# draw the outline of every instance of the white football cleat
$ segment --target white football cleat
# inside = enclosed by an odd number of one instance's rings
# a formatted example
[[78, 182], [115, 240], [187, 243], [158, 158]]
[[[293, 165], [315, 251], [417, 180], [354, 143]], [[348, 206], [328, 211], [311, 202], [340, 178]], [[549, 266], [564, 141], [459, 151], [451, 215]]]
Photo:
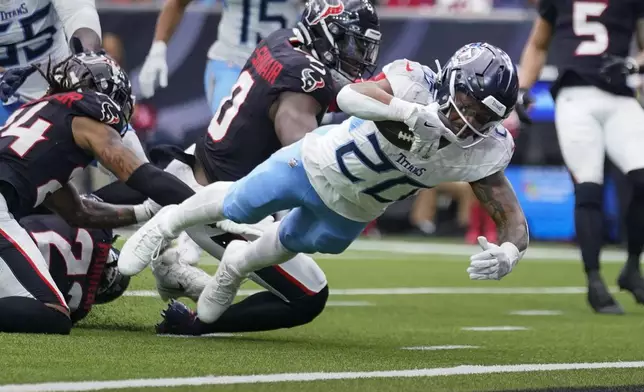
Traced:
[[142, 271], [150, 262], [159, 257], [164, 247], [173, 238], [166, 238], [162, 233], [159, 224], [165, 219], [165, 215], [177, 206], [169, 205], [160, 210], [156, 215], [136, 231], [125, 243], [121, 251], [118, 263], [118, 271], [128, 276], [135, 275]]
[[200, 246], [194, 242], [186, 232], [182, 232], [178, 238], [177, 243], [178, 241], [177, 251], [178, 249], [178, 258], [179, 262], [191, 265], [195, 265], [199, 262], [201, 255], [202, 250]]
[[235, 265], [239, 255], [249, 243], [244, 241], [234, 240], [228, 245], [217, 270], [215, 274], [206, 286], [198, 300], [197, 307], [197, 314], [200, 320], [206, 323], [213, 323], [224, 313], [233, 302], [241, 285], [247, 277], [240, 274], [236, 268]]
[[182, 297], [187, 297], [196, 302], [204, 288], [211, 278], [209, 274], [200, 269], [180, 262], [179, 259], [179, 251], [175, 248], [171, 248], [166, 251], [157, 259], [151, 263], [151, 268], [156, 281], [157, 290], [162, 299], [165, 301]]

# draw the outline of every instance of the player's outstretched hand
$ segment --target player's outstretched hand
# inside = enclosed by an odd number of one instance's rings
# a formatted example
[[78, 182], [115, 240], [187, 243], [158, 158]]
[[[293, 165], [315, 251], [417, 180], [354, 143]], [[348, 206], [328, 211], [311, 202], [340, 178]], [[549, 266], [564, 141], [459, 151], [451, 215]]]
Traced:
[[600, 74], [609, 79], [614, 76], [621, 74], [626, 75], [634, 74], [639, 72], [639, 65], [635, 59], [631, 57], [627, 57], [625, 58], [607, 54], [602, 55], [602, 66], [600, 70]]
[[493, 243], [489, 243], [485, 236], [478, 236], [478, 242], [482, 249], [482, 251], [470, 257], [471, 262], [470, 266], [467, 270], [471, 280], [499, 280], [510, 272], [519, 259], [519, 251], [513, 243], [506, 242], [499, 246]]
[[6, 70], [0, 79], [0, 100], [5, 103], [9, 101], [29, 76], [33, 74], [38, 69], [34, 66], [30, 65], [29, 66], [10, 69], [11, 70]]
[[139, 82], [141, 94], [145, 98], [149, 98], [153, 96], [157, 85], [164, 89], [168, 84], [168, 68], [166, 60], [166, 55], [167, 47], [165, 43], [161, 41], [155, 41], [152, 45], [150, 50], [142, 67], [139, 74]]
[[429, 158], [438, 148], [441, 136], [452, 142], [456, 142], [456, 135], [444, 124], [439, 115], [439, 104], [435, 102], [428, 105], [417, 105], [417, 110], [406, 123], [415, 136], [411, 146], [410, 152], [423, 159]]
[[528, 112], [530, 108], [534, 103], [534, 99], [533, 98], [527, 89], [520, 89], [518, 94], [517, 103], [515, 107], [515, 111], [520, 121], [525, 124], [532, 124], [532, 120]]

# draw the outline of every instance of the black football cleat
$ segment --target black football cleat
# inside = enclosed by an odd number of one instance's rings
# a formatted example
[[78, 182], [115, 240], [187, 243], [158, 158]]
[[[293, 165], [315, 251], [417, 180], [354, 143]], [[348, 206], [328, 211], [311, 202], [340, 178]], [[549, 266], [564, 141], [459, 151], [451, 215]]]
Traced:
[[184, 335], [195, 336], [201, 334], [201, 323], [197, 318], [196, 312], [193, 311], [184, 304], [178, 301], [172, 300], [168, 305], [167, 309], [161, 312], [163, 319], [160, 323], [156, 325], [156, 333], [162, 335]]
[[639, 271], [632, 269], [626, 268], [622, 269], [617, 281], [620, 290], [625, 290], [631, 292], [635, 299], [638, 304], [644, 305], [644, 279]]
[[624, 314], [622, 307], [618, 304], [609, 292], [606, 287], [600, 276], [598, 274], [594, 276], [589, 276], [588, 281], [588, 288], [587, 301], [596, 313], [619, 315]]

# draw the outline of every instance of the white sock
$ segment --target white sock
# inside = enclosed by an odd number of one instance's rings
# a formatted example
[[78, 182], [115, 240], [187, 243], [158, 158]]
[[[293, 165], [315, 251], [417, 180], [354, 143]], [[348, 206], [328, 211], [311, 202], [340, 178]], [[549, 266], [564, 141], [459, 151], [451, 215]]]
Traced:
[[279, 240], [279, 222], [275, 222], [266, 228], [262, 236], [250, 243], [245, 249], [243, 255], [240, 255], [240, 261], [235, 264], [241, 274], [247, 274], [269, 266], [280, 264], [294, 257], [295, 253], [286, 250]]
[[175, 238], [184, 230], [195, 225], [204, 224], [209, 224], [224, 219], [223, 212], [223, 202], [229, 188], [234, 182], [216, 182], [203, 188], [180, 204], [168, 214], [161, 224], [161, 230]]

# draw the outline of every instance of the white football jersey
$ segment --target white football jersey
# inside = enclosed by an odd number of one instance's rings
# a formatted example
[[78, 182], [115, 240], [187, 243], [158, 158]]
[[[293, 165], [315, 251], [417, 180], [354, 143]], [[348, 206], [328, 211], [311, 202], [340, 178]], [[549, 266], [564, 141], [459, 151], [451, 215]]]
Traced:
[[[70, 54], [60, 19], [51, 0], [0, 0], [0, 67], [7, 69], [24, 66], [37, 62], [47, 62], [50, 58], [55, 62], [62, 60]], [[45, 80], [39, 75], [33, 74], [22, 86], [18, 93], [31, 98], [38, 98], [44, 94], [47, 88]]]
[[[326, 205], [339, 214], [354, 221], [368, 222], [380, 216], [389, 204], [415, 194], [419, 188], [429, 188], [445, 182], [464, 181], [470, 182], [478, 180], [504, 169], [510, 161], [514, 148], [512, 136], [501, 125], [491, 132], [491, 136], [472, 147], [467, 149], [451, 144], [441, 149], [428, 159], [421, 159], [389, 142], [380, 133], [373, 122], [351, 117], [341, 124], [333, 127], [325, 134], [307, 134], [303, 142], [302, 161], [312, 185]], [[407, 101], [425, 104], [433, 102], [435, 95], [435, 73], [421, 64], [406, 60], [398, 60], [384, 67], [383, 71], [392, 88], [394, 96]]]
[[212, 59], [230, 62], [242, 68], [259, 41], [278, 29], [294, 27], [302, 12], [302, 0], [225, 0], [225, 6], [218, 27], [218, 38], [209, 50], [208, 57]]

